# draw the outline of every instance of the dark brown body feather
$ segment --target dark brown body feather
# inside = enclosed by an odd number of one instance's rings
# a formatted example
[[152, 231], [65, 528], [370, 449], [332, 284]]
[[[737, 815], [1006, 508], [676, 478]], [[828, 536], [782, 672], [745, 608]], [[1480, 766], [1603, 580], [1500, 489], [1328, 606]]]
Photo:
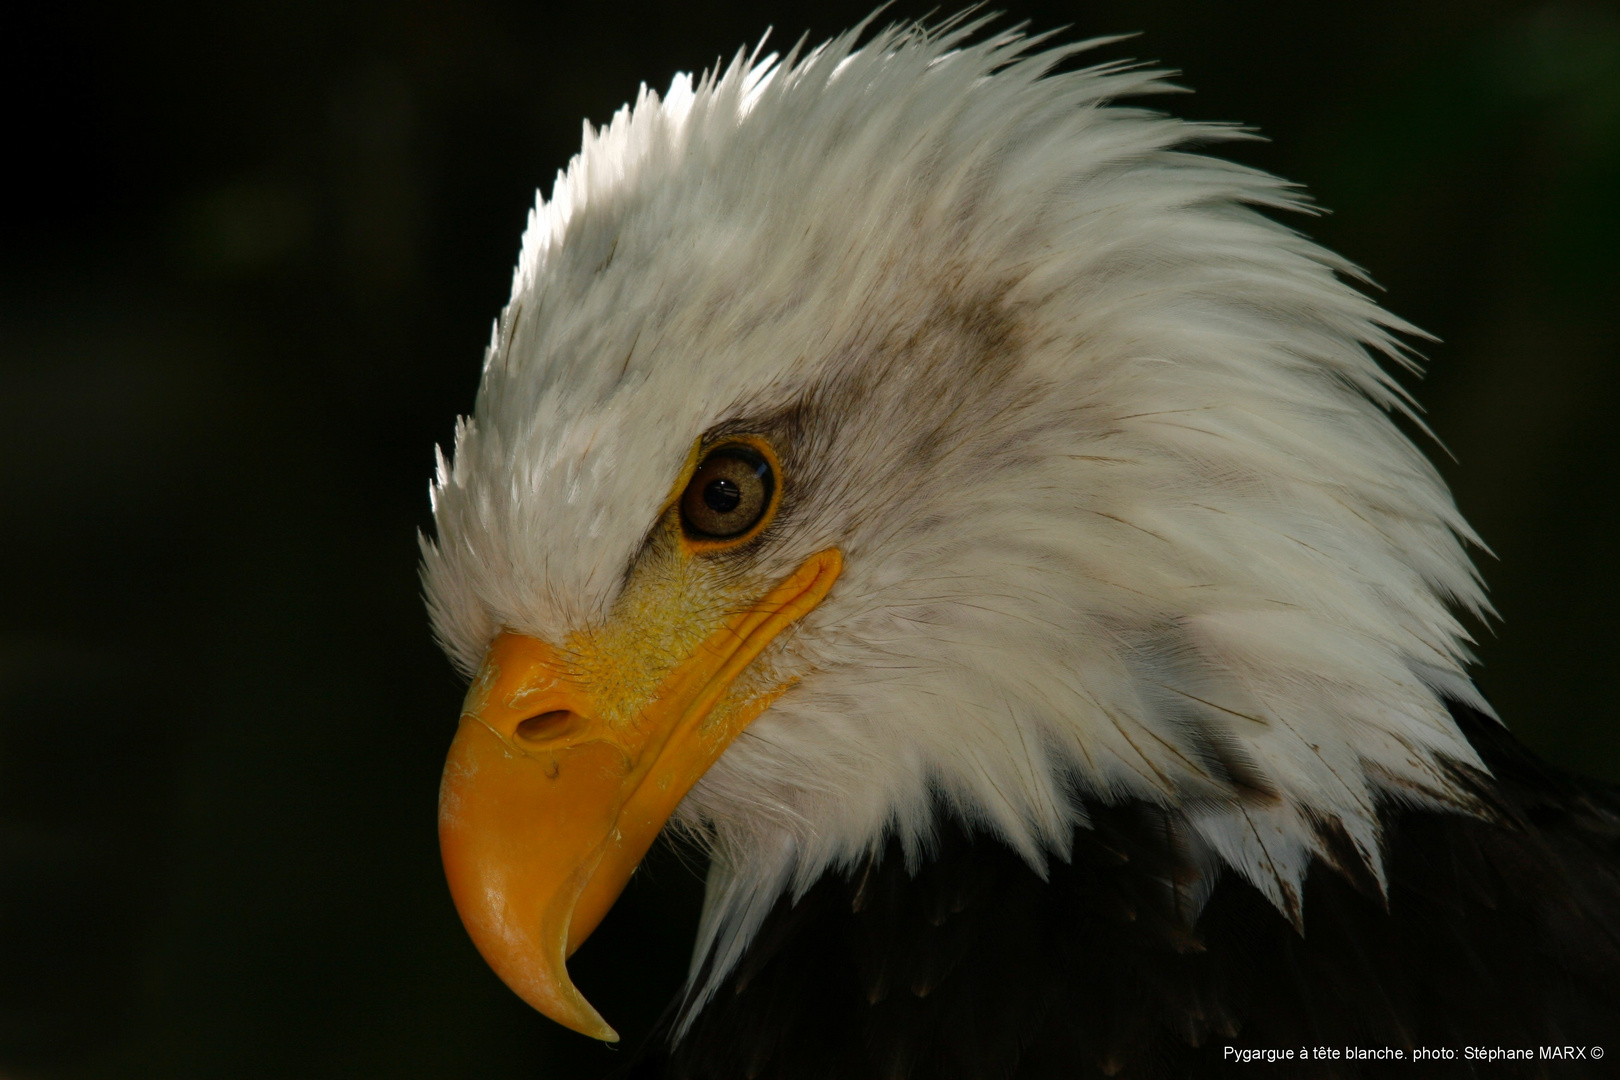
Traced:
[[[1200, 911], [1189, 910], [1185, 885], [1200, 874], [1155, 807], [1091, 805], [1092, 828], [1076, 829], [1071, 862], [1053, 864], [1045, 881], [994, 839], [945, 824], [934, 855], [912, 876], [895, 846], [851, 876], [830, 873], [795, 904], [784, 898], [682, 1039], [669, 1045], [679, 1002], [625, 1074], [629, 1078], [836, 1078], [840, 1080], [1231, 1076], [1257, 1068], [1272, 1078], [1383, 1075], [1393, 1066], [1343, 1059], [1296, 1062], [1302, 1048], [1414, 1050], [1445, 1047], [1456, 1059], [1406, 1070], [1421, 1076], [1620, 1076], [1613, 1058], [1543, 1061], [1542, 1046], [1599, 1046], [1620, 1054], [1620, 800], [1612, 790], [1559, 773], [1539, 762], [1495, 722], [1459, 705], [1453, 713], [1495, 776], [1475, 780], [1495, 819], [1390, 808], [1387, 833], [1388, 901], [1321, 862], [1311, 868], [1305, 890], [1303, 935], [1242, 877], [1224, 871]], [[1293, 1050], [1296, 1063], [1236, 1065], [1227, 1048]], [[1466, 1047], [1532, 1050], [1531, 1061], [1489, 1064], [1466, 1058]]]

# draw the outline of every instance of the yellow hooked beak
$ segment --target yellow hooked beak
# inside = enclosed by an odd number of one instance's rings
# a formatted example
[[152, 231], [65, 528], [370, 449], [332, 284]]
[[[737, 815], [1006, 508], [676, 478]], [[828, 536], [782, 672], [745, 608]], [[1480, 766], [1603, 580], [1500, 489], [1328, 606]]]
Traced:
[[739, 733], [791, 684], [781, 685], [739, 702], [727, 698], [741, 674], [779, 634], [822, 602], [842, 568], [841, 554], [830, 549], [813, 556], [749, 609], [728, 619], [667, 674], [654, 694], [628, 718], [616, 720], [562, 651], [534, 638], [505, 631], [494, 640], [469, 691], [444, 771], [440, 794], [439, 831], [445, 868], [455, 906], [479, 951], [506, 984], [537, 1010], [575, 1031], [611, 1042], [619, 1037], [571, 983], [565, 961], [601, 922], [679, 802]]

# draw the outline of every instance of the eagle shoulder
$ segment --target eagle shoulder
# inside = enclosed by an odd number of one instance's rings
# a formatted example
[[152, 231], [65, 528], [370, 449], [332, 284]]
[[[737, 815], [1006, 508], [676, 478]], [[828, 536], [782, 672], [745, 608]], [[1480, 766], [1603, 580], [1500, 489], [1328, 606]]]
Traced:
[[[1620, 798], [1614, 789], [1562, 773], [1536, 758], [1491, 717], [1454, 703], [1454, 718], [1491, 770], [1467, 778], [1490, 811], [1483, 817], [1431, 809], [1385, 808], [1388, 896], [1318, 859], [1306, 877], [1303, 935], [1249, 882], [1192, 849], [1171, 811], [1143, 802], [1088, 806], [1090, 826], [1076, 828], [1070, 859], [1051, 864], [1044, 879], [1010, 848], [941, 814], [933, 851], [913, 868], [896, 842], [848, 871], [829, 871], [797, 900], [783, 896], [718, 990], [684, 1025], [677, 1000], [625, 1077], [938, 1078], [1196, 1077], [1226, 1073], [1235, 1049], [1391, 1048], [1450, 1048], [1458, 1058], [1435, 1071], [1467, 1071], [1463, 1049], [1591, 1042], [1620, 1024]], [[1311, 1077], [1361, 1076], [1368, 1063], [1343, 1060], [1308, 1064]], [[1603, 1063], [1560, 1064], [1560, 1076], [1596, 1075]]]

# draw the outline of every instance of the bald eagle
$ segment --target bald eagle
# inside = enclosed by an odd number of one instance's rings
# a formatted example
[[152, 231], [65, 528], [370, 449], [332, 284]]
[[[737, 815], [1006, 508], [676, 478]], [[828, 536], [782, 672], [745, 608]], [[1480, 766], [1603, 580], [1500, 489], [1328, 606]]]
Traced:
[[638, 1077], [1186, 1077], [1261, 1057], [1330, 1077], [1391, 1059], [1546, 1068], [1542, 1047], [1571, 1052], [1559, 1075], [1604, 1067], [1590, 1048], [1620, 1030], [1620, 799], [1538, 761], [1514, 740], [1470, 681], [1467, 617], [1492, 614], [1467, 547], [1479, 544], [1432, 465], [1392, 418], [1422, 423], [1390, 369], [1414, 365], [1401, 340], [1419, 332], [1357, 291], [1358, 270], [1267, 215], [1306, 207], [1291, 184], [1196, 151], [1242, 133], [1120, 103], [1169, 90], [1162, 73], [1125, 63], [1075, 64], [1084, 49], [962, 21], [847, 35], [784, 58], [741, 53], [723, 69], [640, 97], [595, 132], [530, 218], [508, 304], [488, 346], [477, 403], [439, 463], [422, 575], [437, 638], [471, 683], [440, 788], [440, 838], [451, 893], [474, 943], [514, 992], [558, 1023], [604, 1040], [617, 1035], [570, 982], [565, 962], [599, 923], [660, 833], [677, 830], [709, 853], [705, 904], [688, 984], [632, 1067]]

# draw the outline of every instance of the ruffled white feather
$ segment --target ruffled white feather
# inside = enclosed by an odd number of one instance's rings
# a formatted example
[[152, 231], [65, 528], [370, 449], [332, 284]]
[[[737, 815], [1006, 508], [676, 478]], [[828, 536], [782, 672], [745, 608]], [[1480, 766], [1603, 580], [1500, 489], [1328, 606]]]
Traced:
[[822, 479], [761, 558], [763, 580], [832, 543], [847, 554], [837, 590], [770, 659], [804, 679], [740, 738], [683, 804], [677, 819], [714, 849], [699, 956], [723, 974], [775, 898], [899, 835], [915, 857], [926, 848], [939, 801], [997, 833], [1040, 868], [1084, 817], [1076, 799], [1149, 799], [1178, 809], [1188, 843], [1246, 876], [1296, 920], [1304, 868], [1336, 829], [1381, 880], [1378, 809], [1387, 802], [1456, 802], [1451, 766], [1482, 766], [1447, 716], [1442, 693], [1481, 705], [1465, 671], [1468, 636], [1452, 612], [1490, 610], [1464, 545], [1475, 540], [1434, 469], [1388, 416], [1411, 406], [1379, 360], [1408, 365], [1394, 334], [1416, 332], [1353, 288], [1355, 268], [1258, 212], [1304, 208], [1287, 183], [1191, 149], [1242, 134], [1116, 103], [1170, 89], [1159, 73], [1121, 64], [1054, 72], [1085, 45], [1040, 51], [1014, 33], [974, 40], [977, 24], [883, 31], [859, 48], [854, 33], [784, 62], [739, 56], [722, 72], [641, 96], [595, 132], [531, 217], [508, 306], [490, 343], [478, 402], [432, 488], [438, 539], [424, 542], [424, 581], [436, 631], [454, 661], [470, 672], [500, 626], [555, 639], [605, 617], [694, 438], [717, 425], [813, 400], [838, 402], [805, 430]]

